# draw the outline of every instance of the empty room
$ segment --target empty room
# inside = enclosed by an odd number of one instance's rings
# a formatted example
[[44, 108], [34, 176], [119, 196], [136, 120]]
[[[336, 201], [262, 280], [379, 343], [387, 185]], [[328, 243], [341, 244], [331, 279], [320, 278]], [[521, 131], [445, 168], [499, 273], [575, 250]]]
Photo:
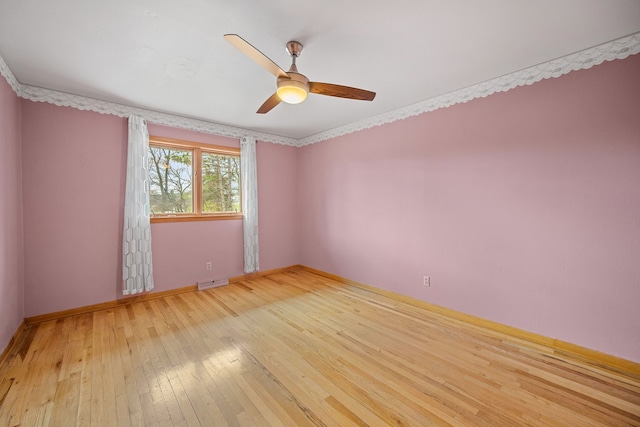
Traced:
[[499, 1], [193, 1], [0, 1], [0, 426], [640, 426], [640, 2], [635, 0]]

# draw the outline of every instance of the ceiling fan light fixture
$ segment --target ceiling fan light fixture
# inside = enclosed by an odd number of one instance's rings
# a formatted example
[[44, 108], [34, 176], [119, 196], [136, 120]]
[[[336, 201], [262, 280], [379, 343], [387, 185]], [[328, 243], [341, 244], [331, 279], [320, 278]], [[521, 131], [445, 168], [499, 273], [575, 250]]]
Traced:
[[291, 104], [298, 104], [302, 102], [307, 98], [308, 92], [308, 84], [295, 80], [279, 80], [277, 86], [277, 93], [280, 99], [284, 102]]

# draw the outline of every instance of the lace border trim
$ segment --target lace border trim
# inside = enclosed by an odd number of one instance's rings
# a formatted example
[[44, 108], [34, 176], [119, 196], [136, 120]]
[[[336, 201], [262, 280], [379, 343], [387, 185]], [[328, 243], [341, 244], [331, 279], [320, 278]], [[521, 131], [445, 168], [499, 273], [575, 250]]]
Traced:
[[127, 117], [133, 114], [140, 116], [153, 123], [235, 138], [250, 136], [262, 141], [291, 146], [299, 147], [330, 139], [393, 122], [479, 98], [486, 97], [494, 93], [507, 91], [519, 86], [530, 85], [544, 79], [555, 78], [576, 70], [587, 69], [606, 61], [625, 58], [640, 52], [640, 32], [550, 61], [420, 102], [392, 111], [300, 139], [296, 139], [234, 127], [213, 122], [189, 118], [70, 94], [23, 84], [18, 81], [4, 60], [0, 55], [0, 73], [19, 97], [38, 102], [43, 102], [122, 117]]

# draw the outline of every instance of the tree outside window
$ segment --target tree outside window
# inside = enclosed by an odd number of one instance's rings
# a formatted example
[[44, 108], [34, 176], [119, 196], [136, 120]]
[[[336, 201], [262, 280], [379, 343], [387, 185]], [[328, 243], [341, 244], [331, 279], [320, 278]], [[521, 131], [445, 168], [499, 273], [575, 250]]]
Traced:
[[192, 178], [193, 174], [192, 163], [192, 151], [150, 146], [149, 151], [150, 205], [152, 214], [193, 213], [192, 194]]

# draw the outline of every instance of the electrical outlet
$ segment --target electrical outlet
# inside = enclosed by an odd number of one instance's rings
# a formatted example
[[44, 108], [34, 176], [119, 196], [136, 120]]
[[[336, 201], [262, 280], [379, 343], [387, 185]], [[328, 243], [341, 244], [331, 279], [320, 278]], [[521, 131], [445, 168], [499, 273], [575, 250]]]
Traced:
[[206, 265], [206, 269], [208, 270], [212, 270], [212, 262], [207, 262]]
[[430, 277], [428, 276], [423, 276], [423, 285], [429, 287], [430, 287]]

